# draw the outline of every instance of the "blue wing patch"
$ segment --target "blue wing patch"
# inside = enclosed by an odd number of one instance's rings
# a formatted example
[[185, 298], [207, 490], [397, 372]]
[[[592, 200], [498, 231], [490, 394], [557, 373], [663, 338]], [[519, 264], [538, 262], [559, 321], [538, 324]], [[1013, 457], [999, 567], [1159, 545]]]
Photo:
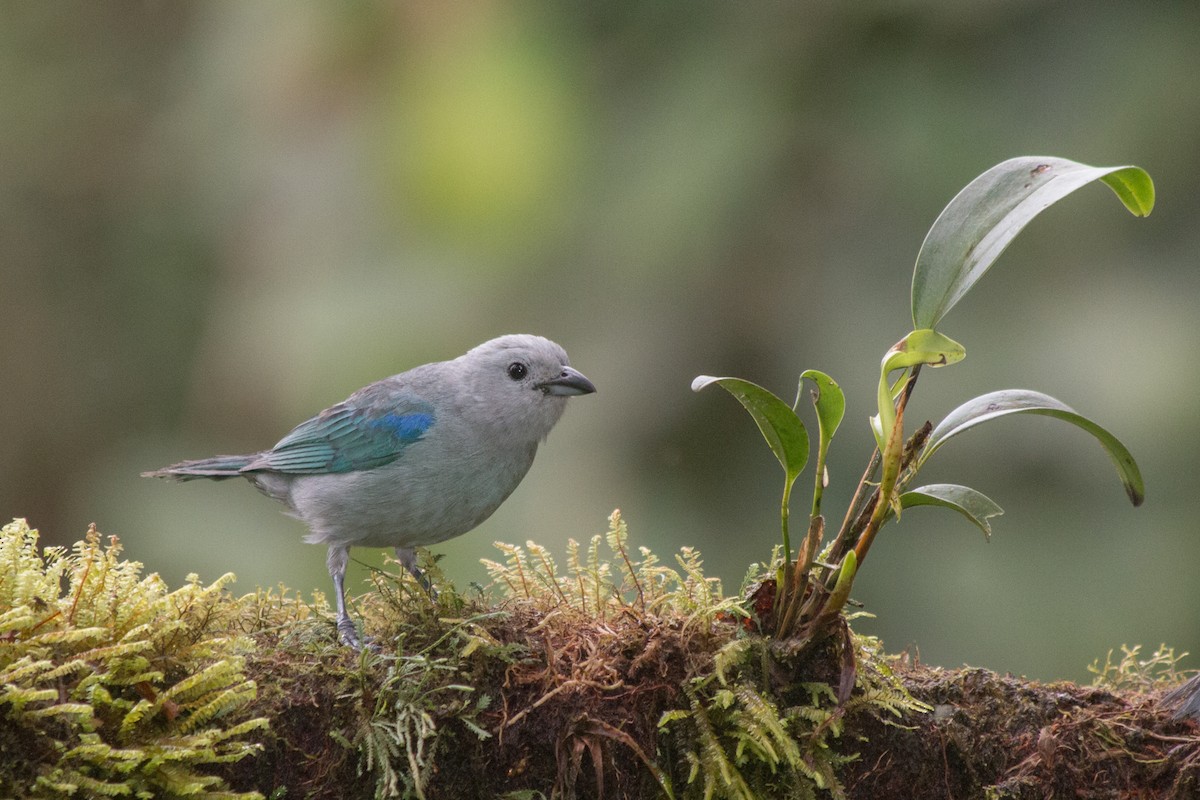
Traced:
[[389, 431], [397, 439], [407, 441], [416, 441], [432, 426], [434, 419], [432, 413], [418, 412], [411, 413], [388, 413], [376, 419], [370, 420], [366, 423], [372, 429]]
[[384, 407], [373, 404], [360, 405], [365, 399], [356, 395], [297, 426], [271, 450], [264, 453], [244, 468], [243, 472], [266, 471], [289, 474], [341, 473], [383, 466], [397, 459], [408, 446], [420, 440], [435, 424], [435, 414], [429, 404], [404, 398], [394, 400]]

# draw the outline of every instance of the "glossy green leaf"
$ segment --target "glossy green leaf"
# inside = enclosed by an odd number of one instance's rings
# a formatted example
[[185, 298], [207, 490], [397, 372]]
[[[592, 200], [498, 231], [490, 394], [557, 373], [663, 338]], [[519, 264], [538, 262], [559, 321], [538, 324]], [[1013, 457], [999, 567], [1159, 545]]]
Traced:
[[919, 365], [938, 367], [960, 362], [965, 357], [965, 350], [961, 344], [932, 329], [918, 329], [913, 331], [890, 348], [883, 358], [881, 366], [885, 374], [898, 369]]
[[[818, 421], [818, 447], [811, 515], [813, 522], [820, 515], [824, 488], [827, 481], [826, 461], [830, 443], [844, 417], [845, 409], [845, 396], [839, 385], [828, 375], [817, 370], [811, 369], [803, 372], [800, 377], [800, 384], [794, 408], [798, 408], [804, 388], [804, 379], [811, 380], [817, 388], [811, 394]], [[815, 554], [815, 542], [810, 551]], [[815, 534], [810, 526], [810, 537]]]
[[888, 377], [895, 370], [921, 365], [938, 367], [956, 363], [965, 357], [965, 350], [962, 345], [936, 331], [929, 329], [919, 329], [913, 331], [890, 348], [883, 357], [877, 395], [878, 414], [869, 420], [881, 453], [890, 437], [895, 417], [894, 397]]
[[933, 429], [920, 458], [921, 465], [949, 439], [983, 422], [1016, 413], [1030, 413], [1048, 416], [1069, 422], [1093, 435], [1101, 444], [1117, 469], [1121, 480], [1132, 504], [1138, 507], [1144, 500], [1144, 483], [1138, 466], [1126, 447], [1114, 436], [1105, 429], [1054, 398], [1038, 392], [1027, 390], [1003, 390], [976, 397], [955, 409]]
[[1099, 179], [1109, 186], [1132, 214], [1146, 217], [1154, 206], [1154, 188], [1150, 175], [1136, 166], [1094, 167], [1055, 157], [1029, 156], [1011, 159], [993, 167], [972, 181], [945, 207], [929, 231], [917, 256], [912, 285], [912, 315], [915, 328], [933, 328], [984, 274], [1013, 239], [1041, 211], [1086, 184]]
[[751, 415], [787, 475], [788, 485], [792, 483], [803, 469], [809, 454], [809, 439], [806, 428], [791, 407], [768, 390], [756, 384], [739, 378], [702, 376], [697, 377], [692, 384], [692, 390], [698, 392], [712, 384], [719, 385], [739, 401]]
[[801, 385], [794, 408], [799, 406], [800, 396], [803, 392], [803, 379], [809, 379], [817, 386], [812, 400], [818, 419], [819, 433], [819, 449], [824, 452], [843, 419], [845, 411], [845, 396], [839, 385], [828, 374], [810, 368], [800, 375]]
[[953, 484], [930, 484], [902, 493], [899, 499], [902, 508], [925, 505], [939, 506], [957, 511], [963, 515], [983, 532], [989, 539], [992, 531], [988, 519], [1003, 514], [1003, 510], [988, 497], [969, 487]]

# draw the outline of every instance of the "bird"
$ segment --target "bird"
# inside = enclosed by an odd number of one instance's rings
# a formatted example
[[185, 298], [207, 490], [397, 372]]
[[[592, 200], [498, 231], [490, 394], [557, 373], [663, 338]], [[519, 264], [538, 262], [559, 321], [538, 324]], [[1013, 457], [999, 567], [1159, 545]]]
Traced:
[[529, 470], [539, 447], [563, 414], [569, 397], [595, 393], [596, 385], [570, 365], [564, 348], [546, 338], [528, 334], [511, 334], [492, 339], [451, 360], [425, 364], [368, 385], [293, 428], [268, 451], [184, 461], [141, 475], [178, 480], [244, 478], [308, 526], [307, 542], [328, 545], [327, 565], [336, 593], [336, 626], [340, 642], [359, 651], [363, 643], [346, 608], [344, 578], [351, 546], [393, 547], [399, 562], [426, 588], [432, 590], [416, 563], [415, 547], [432, 545], [469, 532], [486, 520], [512, 494]]

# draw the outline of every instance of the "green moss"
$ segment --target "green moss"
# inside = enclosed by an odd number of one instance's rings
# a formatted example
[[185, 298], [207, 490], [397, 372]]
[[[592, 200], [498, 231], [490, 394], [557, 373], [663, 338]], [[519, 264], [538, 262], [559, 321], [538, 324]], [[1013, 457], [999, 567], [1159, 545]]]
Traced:
[[[563, 569], [540, 545], [498, 545], [504, 561], [487, 562], [499, 599], [482, 591], [460, 594], [424, 559], [441, 592], [433, 600], [400, 567], [373, 573], [375, 588], [354, 602], [375, 647], [357, 654], [339, 644], [322, 598], [310, 606], [285, 590], [230, 596], [231, 574], [206, 587], [195, 578], [174, 592], [93, 530], [71, 550], [37, 550], [37, 533], [18, 520], [0, 535], [0, 797], [53, 798], [72, 796], [421, 798], [574, 796], [706, 798], [839, 795], [838, 774], [861, 742], [843, 734], [857, 713], [892, 719], [921, 708], [888, 671], [877, 641], [850, 634], [798, 652], [754, 632], [750, 591], [727, 597], [719, 581], [704, 574], [700, 553], [684, 547], [669, 566], [645, 548], [631, 548], [625, 522], [614, 512], [606, 533], [569, 547]], [[755, 566], [748, 578], [770, 573], [771, 567]]]
[[234, 579], [230, 574], [205, 587], [193, 575], [185, 586], [171, 593], [157, 575], [141, 576], [141, 563], [119, 559], [121, 549], [114, 536], [105, 547], [94, 527], [70, 551], [51, 547], [38, 554], [37, 532], [18, 519], [0, 530], [0, 731], [0, 795], [18, 798], [89, 796], [160, 798], [199, 798], [258, 797], [257, 792], [230, 793], [222, 780], [205, 768], [250, 756], [258, 748], [251, 737], [268, 723], [248, 713], [257, 688], [244, 674], [245, 655], [253, 644], [237, 631], [243, 605], [230, 599], [224, 588]]
[[[513, 601], [573, 620], [547, 646], [558, 652], [594, 635], [597, 624], [615, 630], [618, 622], [635, 630], [672, 630], [676, 640], [662, 655], [686, 653], [676, 690], [658, 698], [663, 703], [657, 729], [638, 737], [615, 735], [626, 716], [618, 714], [607, 730], [594, 727], [589, 743], [628, 747], [647, 763], [644, 753], [657, 753], [656, 761], [644, 765], [667, 797], [729, 798], [845, 796], [837, 778], [839, 767], [856, 757], [852, 746], [838, 747], [848, 719], [864, 714], [896, 720], [930, 708], [911, 697], [892, 671], [877, 639], [854, 635], [844, 621], [823, 647], [790, 648], [788, 643], [754, 634], [751, 610], [755, 580], [774, 573], [773, 567], [753, 565], [738, 597], [726, 597], [718, 580], [704, 576], [700, 554], [686, 547], [676, 557], [679, 570], [666, 567], [645, 547], [633, 557], [624, 520], [614, 511], [607, 535], [593, 537], [583, 557], [580, 546], [571, 541], [567, 572], [561, 575], [546, 550], [531, 542], [524, 548], [498, 543], [506, 562], [483, 562]], [[579, 661], [575, 673], [548, 687], [536, 704], [572, 681], [589, 680], [586, 660]], [[603, 697], [593, 695], [580, 713], [578, 698], [572, 713], [603, 720]], [[647, 710], [622, 680], [619, 693], [635, 706]], [[834, 686], [847, 686], [840, 700]], [[601, 540], [609, 547], [606, 556], [600, 553]]]

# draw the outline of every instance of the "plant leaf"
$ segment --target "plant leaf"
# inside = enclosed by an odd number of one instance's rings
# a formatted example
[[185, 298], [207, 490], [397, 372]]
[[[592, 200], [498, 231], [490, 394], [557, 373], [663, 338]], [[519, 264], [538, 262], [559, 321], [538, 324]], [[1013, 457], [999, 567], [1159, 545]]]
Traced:
[[805, 539], [805, 545], [802, 549], [804, 556], [801, 560], [806, 571], [816, 551], [823, 529], [823, 520], [819, 531], [814, 528], [820, 515], [824, 489], [828, 481], [827, 458], [830, 443], [844, 417], [845, 409], [845, 396], [839, 385], [829, 375], [814, 369], [810, 369], [801, 373], [794, 409], [799, 407], [806, 378], [814, 382], [816, 388], [811, 394], [818, 421], [818, 447], [809, 531]]
[[1003, 510], [992, 500], [978, 491], [965, 486], [953, 484], [930, 484], [900, 494], [899, 500], [902, 508], [924, 505], [932, 505], [948, 508], [959, 512], [975, 525], [990, 539], [991, 529], [988, 519], [1003, 514]]
[[1150, 176], [1137, 166], [1094, 167], [1061, 158], [1027, 156], [1007, 160], [983, 173], [958, 193], [943, 210], [927, 234], [916, 261], [911, 293], [914, 328], [933, 328], [991, 266], [1016, 235], [1043, 210], [1084, 185], [1099, 179], [1110, 187], [1130, 212], [1139, 217], [1148, 215], [1154, 206], [1154, 188]]
[[818, 420], [819, 430], [819, 445], [821, 452], [825, 451], [844, 417], [845, 407], [845, 396], [839, 385], [828, 374], [810, 368], [800, 375], [801, 385], [794, 408], [799, 406], [800, 396], [803, 392], [803, 380], [806, 378], [813, 381], [817, 388], [813, 400]]
[[933, 430], [920, 457], [920, 466], [949, 439], [985, 421], [1014, 413], [1030, 413], [1048, 416], [1069, 422], [1092, 434], [1102, 445], [1117, 469], [1121, 480], [1132, 504], [1138, 507], [1144, 500], [1145, 492], [1143, 478], [1135, 461], [1125, 446], [1114, 436], [1105, 429], [1055, 398], [1030, 390], [1010, 389], [990, 393], [971, 399], [949, 413]]
[[715, 382], [737, 399], [752, 416], [772, 451], [785, 471], [789, 487], [803, 469], [809, 454], [809, 438], [805, 426], [790, 407], [767, 389], [746, 380], [730, 377], [715, 377], [700, 375], [692, 382], [692, 390], [698, 392]]
[[882, 454], [891, 436], [895, 418], [895, 408], [893, 404], [893, 395], [888, 377], [892, 371], [920, 365], [939, 367], [959, 362], [965, 358], [965, 350], [962, 345], [936, 331], [929, 329], [918, 329], [911, 332], [891, 347], [885, 354], [881, 362], [881, 371], [877, 393], [878, 414], [870, 418], [870, 423], [879, 448]]
[[935, 368], [959, 362], [965, 358], [965, 350], [961, 344], [932, 329], [915, 329], [888, 350], [883, 359], [881, 367], [884, 375], [898, 369], [919, 365], [928, 365]]

